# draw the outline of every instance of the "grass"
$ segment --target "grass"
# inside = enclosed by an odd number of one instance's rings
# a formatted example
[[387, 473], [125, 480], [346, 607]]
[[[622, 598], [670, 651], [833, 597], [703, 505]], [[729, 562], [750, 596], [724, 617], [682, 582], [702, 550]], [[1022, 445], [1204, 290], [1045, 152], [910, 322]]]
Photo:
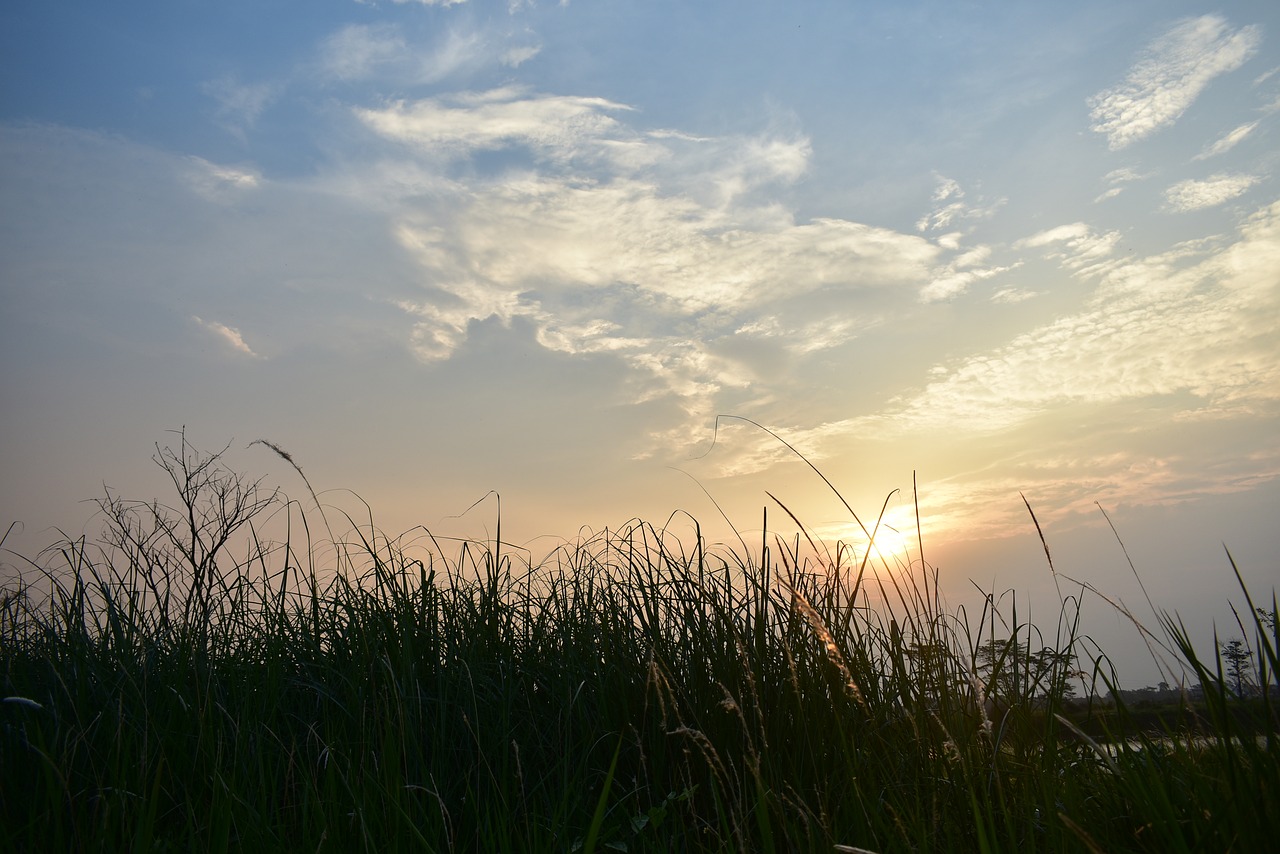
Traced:
[[[1150, 634], [1195, 675], [1205, 694], [1162, 731], [1137, 726], [1123, 705], [1096, 715], [1070, 692], [1115, 684], [1107, 659], [1079, 634], [1080, 595], [1066, 597], [1053, 635], [1019, 620], [1016, 597], [991, 598], [976, 620], [944, 610], [934, 569], [869, 557], [869, 551], [765, 534], [757, 548], [711, 548], [696, 529], [691, 542], [639, 521], [568, 544], [536, 563], [501, 542], [442, 542], [423, 530], [389, 540], [367, 519], [341, 515], [341, 538], [309, 486], [306, 506], [225, 469], [221, 455], [197, 453], [183, 437], [178, 450], [156, 449], [178, 497], [173, 507], [103, 498], [104, 538], [67, 538], [29, 561], [0, 599], [0, 829], [6, 851], [291, 851], [1257, 851], [1273, 845], [1280, 814], [1280, 750], [1275, 703], [1267, 691], [1250, 703], [1234, 699], [1219, 656], [1199, 657], [1175, 615]], [[1277, 674], [1275, 628], [1257, 616], [1248, 627], [1263, 685]]]

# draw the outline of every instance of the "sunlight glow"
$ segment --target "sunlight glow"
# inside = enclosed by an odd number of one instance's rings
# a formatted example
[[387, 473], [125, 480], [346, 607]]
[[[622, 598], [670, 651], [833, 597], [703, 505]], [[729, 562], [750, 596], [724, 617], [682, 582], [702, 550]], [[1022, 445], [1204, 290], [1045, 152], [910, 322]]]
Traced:
[[843, 542], [853, 546], [860, 558], [865, 553], [869, 539], [868, 534], [874, 533], [872, 562], [877, 564], [883, 561], [892, 565], [896, 563], [908, 564], [919, 559], [920, 550], [914, 513], [910, 508], [892, 507], [887, 510], [877, 526], [875, 516], [862, 516], [866, 531], [856, 521], [837, 522], [815, 528], [815, 532], [828, 543]]

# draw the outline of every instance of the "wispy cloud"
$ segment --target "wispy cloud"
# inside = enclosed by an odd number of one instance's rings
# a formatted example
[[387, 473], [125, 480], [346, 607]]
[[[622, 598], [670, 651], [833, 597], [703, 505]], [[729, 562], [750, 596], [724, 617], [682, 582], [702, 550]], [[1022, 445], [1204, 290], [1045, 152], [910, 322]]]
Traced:
[[981, 269], [958, 269], [958, 263], [949, 266], [928, 284], [920, 289], [919, 300], [926, 303], [950, 299], [966, 292], [973, 283], [986, 279], [1015, 268], [1018, 265], [1012, 265]]
[[1086, 223], [1076, 222], [1043, 231], [1014, 243], [1015, 248], [1044, 248], [1048, 257], [1057, 261], [1081, 277], [1095, 276], [1109, 271], [1115, 264], [1113, 254], [1121, 238], [1120, 232], [1114, 230], [1103, 233], [1099, 233]]
[[243, 84], [231, 75], [206, 82], [202, 87], [204, 94], [214, 99], [217, 104], [216, 117], [219, 123], [231, 133], [242, 140], [246, 138], [246, 132], [254, 126], [262, 113], [278, 96], [281, 87], [273, 83]]
[[1143, 180], [1149, 176], [1141, 174], [1128, 167], [1110, 171], [1102, 180], [1112, 186], [1094, 199], [1095, 204], [1120, 195], [1127, 184]]
[[1018, 288], [1004, 288], [994, 293], [991, 297], [992, 302], [1004, 304], [1015, 304], [1034, 298], [1039, 295], [1037, 292]]
[[[808, 312], [804, 296], [823, 288], [833, 291], [828, 306], [839, 305], [839, 292], [876, 291], [925, 279], [938, 250], [920, 238], [840, 220], [820, 220], [800, 226], [778, 220], [771, 228], [751, 224], [758, 210], [728, 211], [665, 195], [651, 182], [619, 178], [601, 186], [567, 178], [512, 177], [486, 191], [439, 197], [433, 205], [404, 212], [403, 241], [454, 299], [418, 306], [421, 356], [444, 358], [460, 340], [471, 318], [524, 315], [538, 320], [547, 344], [569, 352], [609, 349], [656, 351], [690, 337], [702, 342], [763, 331], [750, 321], [768, 313], [796, 318], [795, 312]], [[591, 337], [575, 334], [593, 321]], [[837, 328], [826, 329], [827, 347]]]
[[1260, 180], [1254, 175], [1231, 174], [1217, 174], [1203, 180], [1188, 179], [1172, 185], [1164, 192], [1168, 208], [1175, 212], [1186, 212], [1216, 206], [1244, 194]]
[[514, 47], [507, 50], [501, 55], [500, 61], [503, 65], [514, 68], [518, 67], [537, 56], [541, 51], [541, 46], [528, 45], [524, 46]]
[[999, 266], [984, 266], [992, 254], [992, 248], [986, 244], [967, 249], [961, 249], [959, 233], [950, 233], [937, 238], [939, 247], [959, 253], [946, 264], [935, 268], [930, 281], [920, 288], [917, 299], [922, 303], [931, 303], [951, 299], [966, 293], [973, 284], [1021, 267], [1021, 262]]
[[218, 165], [196, 156], [188, 156], [187, 161], [191, 167], [187, 174], [190, 185], [199, 195], [214, 201], [227, 201], [259, 186], [261, 181], [261, 174], [253, 167], [243, 167]]
[[1222, 154], [1233, 148], [1257, 128], [1259, 121], [1254, 121], [1239, 126], [1209, 146], [1193, 159], [1202, 160]]
[[985, 201], [975, 204], [965, 201], [966, 193], [957, 181], [941, 175], [935, 175], [937, 185], [932, 197], [933, 209], [921, 217], [916, 224], [918, 230], [922, 232], [939, 230], [955, 226], [961, 220], [983, 219], [989, 217], [1005, 203], [1006, 199], [1000, 199], [990, 202]]
[[[943, 369], [940, 376], [916, 394], [902, 397], [884, 413], [847, 423], [849, 431], [928, 431], [945, 425], [948, 430], [1000, 431], [1015, 427], [1049, 409], [1075, 403], [1110, 403], [1186, 393], [1202, 400], [1204, 409], [1280, 404], [1280, 366], [1274, 359], [1275, 324], [1280, 314], [1280, 290], [1273, 271], [1280, 268], [1280, 202], [1253, 215], [1235, 241], [1222, 247], [1204, 243], [1116, 267], [1101, 279], [1087, 309], [1015, 337], [1008, 344]], [[1040, 240], [1059, 240], [1048, 232]]]
[[1093, 131], [1106, 135], [1111, 150], [1119, 150], [1175, 122], [1215, 77], [1236, 70], [1255, 53], [1261, 41], [1261, 29], [1256, 26], [1246, 26], [1234, 31], [1221, 16], [1208, 15], [1181, 21], [1149, 45], [1122, 84], [1089, 98]]
[[[762, 380], [779, 360], [800, 359], [840, 346], [883, 321], [890, 305], [910, 306], [912, 294], [936, 277], [941, 248], [919, 236], [828, 217], [801, 223], [771, 195], [756, 195], [759, 188], [796, 181], [808, 169], [809, 140], [788, 130], [719, 138], [640, 130], [628, 124], [630, 108], [604, 99], [547, 95], [512, 87], [357, 110], [358, 117], [373, 133], [393, 143], [376, 182], [352, 180], [357, 192], [394, 195], [399, 242], [419, 263], [433, 291], [397, 303], [414, 321], [413, 348], [426, 362], [447, 359], [464, 343], [470, 323], [487, 318], [532, 323], [541, 346], [571, 355], [610, 355], [630, 367], [635, 400], [671, 395], [690, 416], [704, 420], [725, 389], [768, 388]], [[958, 251], [953, 267], [973, 280], [993, 273], [979, 269], [989, 251], [981, 248]], [[479, 152], [506, 151], [512, 156], [477, 181], [465, 165]], [[465, 184], [431, 177], [450, 162], [469, 177]]]
[[585, 144], [601, 151], [617, 122], [608, 114], [631, 108], [601, 98], [531, 94], [523, 88], [514, 86], [481, 92], [462, 93], [413, 102], [397, 101], [377, 109], [359, 109], [355, 112], [361, 121], [381, 136], [412, 145], [424, 154], [466, 155], [478, 150], [492, 150], [511, 145], [523, 145], [546, 155], [565, 157], [580, 152]]
[[203, 328], [214, 334], [217, 338], [237, 352], [252, 358], [261, 358], [258, 354], [249, 347], [238, 330], [216, 321], [207, 321], [198, 316], [193, 316], [192, 319]]
[[423, 35], [398, 24], [384, 22], [373, 24], [348, 24], [333, 33], [320, 44], [318, 66], [323, 77], [344, 82], [375, 81], [397, 86], [427, 84], [497, 66], [515, 68], [537, 55], [542, 48], [527, 42], [527, 35], [514, 35], [493, 24], [479, 25], [463, 22]]
[[334, 77], [344, 80], [356, 80], [371, 77], [380, 69], [401, 64], [408, 60], [409, 46], [399, 27], [386, 23], [373, 25], [357, 24], [347, 25], [326, 39], [321, 48], [322, 62], [327, 72]]

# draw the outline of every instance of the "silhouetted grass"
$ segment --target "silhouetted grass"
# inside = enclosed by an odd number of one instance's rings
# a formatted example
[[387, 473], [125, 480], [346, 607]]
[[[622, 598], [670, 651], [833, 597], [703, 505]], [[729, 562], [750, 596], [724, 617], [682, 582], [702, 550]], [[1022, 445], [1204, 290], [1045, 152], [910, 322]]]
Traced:
[[[639, 520], [568, 544], [536, 563], [502, 542], [441, 542], [423, 530], [387, 540], [371, 522], [343, 516], [339, 539], [312, 491], [306, 509], [191, 449], [184, 436], [178, 451], [156, 450], [179, 495], [175, 507], [103, 499], [106, 536], [99, 542], [68, 538], [32, 560], [0, 599], [4, 698], [0, 708], [0, 829], [10, 850], [568, 851], [1265, 850], [1274, 843], [1280, 806], [1280, 747], [1270, 693], [1246, 705], [1233, 699], [1216, 655], [1201, 659], [1175, 616], [1158, 629], [1203, 686], [1205, 699], [1167, 733], [1128, 729], [1124, 707], [1095, 718], [1069, 693], [1115, 682], [1106, 658], [1079, 634], [1080, 596], [1065, 596], [1055, 633], [1047, 636], [992, 597], [973, 621], [943, 608], [935, 570], [852, 547], [765, 535], [758, 550], [710, 548], [697, 531], [689, 543]], [[1275, 629], [1251, 622], [1265, 685], [1277, 673]]]

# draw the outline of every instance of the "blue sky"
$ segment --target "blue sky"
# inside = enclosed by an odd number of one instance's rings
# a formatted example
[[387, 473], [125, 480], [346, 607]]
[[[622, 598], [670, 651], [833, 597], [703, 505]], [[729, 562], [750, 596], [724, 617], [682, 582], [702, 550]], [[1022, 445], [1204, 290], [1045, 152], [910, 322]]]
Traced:
[[1224, 541], [1263, 591], [1280, 577], [1275, 511], [1280, 504], [1280, 7], [1273, 3], [1073, 3], [259, 2], [11, 3], [0, 14], [0, 345], [3, 358], [0, 520], [23, 520], [27, 538], [48, 540], [49, 525], [80, 531], [103, 484], [143, 498], [160, 489], [146, 459], [178, 426], [210, 449], [231, 441], [235, 463], [297, 489], [253, 438], [288, 448], [318, 488], [356, 491], [391, 532], [417, 525], [482, 532], [493, 519], [453, 518], [492, 488], [503, 494], [503, 532], [529, 544], [684, 509], [715, 529], [721, 508], [746, 532], [774, 493], [824, 537], [852, 535], [849, 518], [806, 466], [758, 429], [715, 417], [736, 414], [769, 426], [812, 458], [867, 518], [895, 488], [889, 520], [911, 529], [911, 473], [918, 473], [926, 550], [960, 598], [973, 578], [986, 587], [1051, 588], [1020, 492], [1035, 506], [1063, 568], [1122, 597], [1136, 592], [1098, 505], [1108, 510], [1166, 608], [1222, 607], [1230, 593]]

